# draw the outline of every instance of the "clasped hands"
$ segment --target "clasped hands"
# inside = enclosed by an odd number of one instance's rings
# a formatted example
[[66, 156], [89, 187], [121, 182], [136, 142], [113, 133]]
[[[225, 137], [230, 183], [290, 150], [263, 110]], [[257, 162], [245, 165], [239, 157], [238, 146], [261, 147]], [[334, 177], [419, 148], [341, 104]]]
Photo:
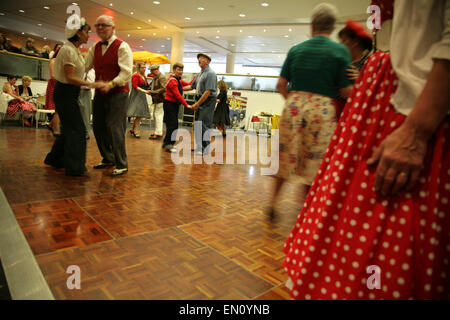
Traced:
[[186, 106], [189, 108], [193, 110], [197, 110], [199, 107], [198, 103], [195, 103], [191, 105]]

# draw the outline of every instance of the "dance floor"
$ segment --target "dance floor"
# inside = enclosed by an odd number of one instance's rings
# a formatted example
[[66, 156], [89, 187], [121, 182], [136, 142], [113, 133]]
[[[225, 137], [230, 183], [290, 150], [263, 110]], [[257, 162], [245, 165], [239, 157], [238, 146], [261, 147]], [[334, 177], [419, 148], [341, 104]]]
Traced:
[[[43, 164], [44, 157], [50, 149], [54, 139], [49, 130], [8, 126], [0, 127], [0, 185], [31, 248], [38, 264], [53, 294], [56, 299], [291, 299], [284, 285], [288, 278], [282, 267], [284, 243], [296, 219], [301, 202], [298, 184], [291, 182], [284, 187], [277, 208], [280, 214], [274, 222], [269, 222], [266, 215], [274, 178], [260, 174], [261, 164], [174, 164], [169, 153], [162, 151], [160, 141], [148, 140], [149, 131], [143, 128], [140, 139], [133, 138], [127, 131], [126, 144], [130, 171], [123, 176], [111, 177], [112, 169], [95, 170], [91, 167], [101, 160], [93, 134], [87, 142], [87, 163], [89, 177], [66, 177], [63, 169], [55, 169]], [[81, 273], [81, 289], [69, 290], [66, 283], [68, 276], [66, 269], [72, 265], [79, 265]]]

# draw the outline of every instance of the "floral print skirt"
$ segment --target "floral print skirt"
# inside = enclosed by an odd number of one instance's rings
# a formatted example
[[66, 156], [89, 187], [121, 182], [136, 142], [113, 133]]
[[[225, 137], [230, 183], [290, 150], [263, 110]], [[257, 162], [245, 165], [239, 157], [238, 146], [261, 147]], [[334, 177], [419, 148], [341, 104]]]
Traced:
[[294, 174], [298, 176], [300, 182], [307, 185], [311, 185], [318, 170], [336, 127], [337, 122], [334, 103], [332, 98], [317, 94], [300, 91], [294, 91], [290, 93], [283, 111], [280, 123], [279, 168], [277, 176], [286, 179]]

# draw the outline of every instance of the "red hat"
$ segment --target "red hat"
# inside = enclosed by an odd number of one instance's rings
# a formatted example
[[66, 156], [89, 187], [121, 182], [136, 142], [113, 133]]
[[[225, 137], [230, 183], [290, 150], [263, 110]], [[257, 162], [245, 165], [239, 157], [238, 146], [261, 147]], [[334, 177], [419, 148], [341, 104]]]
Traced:
[[363, 39], [364, 40], [372, 42], [373, 40], [373, 38], [371, 34], [367, 32], [365, 28], [359, 23], [355, 21], [351, 20], [347, 20], [345, 29], [349, 29], [355, 33], [358, 37]]

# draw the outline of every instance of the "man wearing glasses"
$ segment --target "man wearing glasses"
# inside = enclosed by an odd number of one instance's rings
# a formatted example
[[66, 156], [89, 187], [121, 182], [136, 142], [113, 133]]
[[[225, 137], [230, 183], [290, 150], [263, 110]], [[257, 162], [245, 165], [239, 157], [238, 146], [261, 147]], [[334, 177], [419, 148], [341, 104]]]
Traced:
[[128, 93], [129, 91], [128, 82], [131, 78], [133, 61], [131, 49], [127, 43], [117, 38], [115, 31], [114, 23], [111, 17], [103, 15], [97, 18], [95, 26], [97, 35], [100, 37], [101, 41], [89, 49], [86, 59], [86, 72], [94, 68], [96, 76], [96, 82], [101, 80], [106, 82], [104, 86], [96, 91], [93, 104], [93, 130], [102, 159], [100, 163], [94, 166], [95, 170], [115, 166], [112, 176], [122, 175], [128, 171], [128, 166], [125, 143], [126, 121], [128, 102]]

